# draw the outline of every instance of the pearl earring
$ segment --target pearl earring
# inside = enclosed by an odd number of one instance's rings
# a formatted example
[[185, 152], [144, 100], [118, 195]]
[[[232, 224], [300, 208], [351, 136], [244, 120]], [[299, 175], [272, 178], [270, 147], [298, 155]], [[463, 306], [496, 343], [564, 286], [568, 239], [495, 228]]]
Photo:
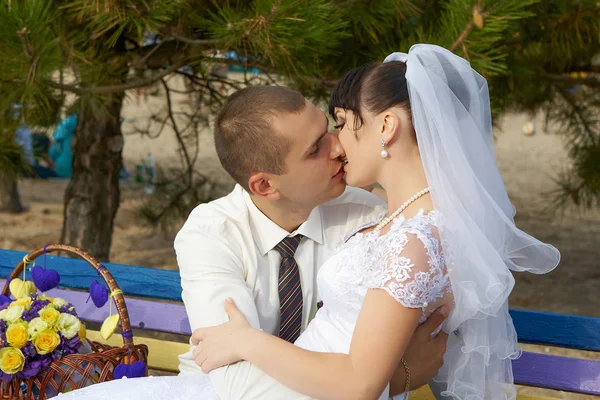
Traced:
[[386, 158], [388, 157], [388, 151], [386, 150], [385, 149], [386, 144], [384, 140], [382, 138], [381, 143], [383, 149], [381, 151], [381, 157]]

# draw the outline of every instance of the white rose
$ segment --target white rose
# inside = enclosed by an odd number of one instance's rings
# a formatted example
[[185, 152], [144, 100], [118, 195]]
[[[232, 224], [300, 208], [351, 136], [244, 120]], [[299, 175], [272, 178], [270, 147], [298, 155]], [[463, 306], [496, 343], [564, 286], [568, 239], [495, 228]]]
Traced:
[[20, 319], [25, 309], [24, 306], [20, 305], [16, 305], [7, 309], [5, 315], [4, 313], [3, 319], [11, 323], [13, 323]]
[[9, 309], [4, 309], [0, 311], [0, 319], [5, 319], [5, 316], [8, 310]]
[[39, 332], [43, 331], [47, 329], [48, 329], [48, 323], [43, 320], [39, 317], [35, 318], [29, 322], [28, 330], [28, 334], [30, 338], [31, 339], [35, 338]]
[[65, 338], [70, 339], [79, 333], [81, 324], [80, 320], [76, 317], [70, 314], [65, 313], [61, 313], [58, 320], [57, 325], [58, 330], [62, 333]]
[[63, 299], [59, 298], [54, 298], [52, 302], [52, 303], [56, 308], [60, 308], [68, 305], [68, 302]]

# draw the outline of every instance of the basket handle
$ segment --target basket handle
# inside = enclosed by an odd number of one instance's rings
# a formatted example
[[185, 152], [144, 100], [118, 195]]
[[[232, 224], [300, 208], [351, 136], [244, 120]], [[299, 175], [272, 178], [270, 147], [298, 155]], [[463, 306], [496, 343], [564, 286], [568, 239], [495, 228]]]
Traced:
[[[121, 332], [131, 332], [130, 334], [122, 335], [124, 346], [131, 350], [132, 355], [134, 351], [133, 335], [124, 296], [112, 274], [93, 256], [81, 249], [73, 246], [62, 244], [50, 244], [37, 249], [29, 253], [26, 258], [32, 262], [42, 254], [63, 251], [75, 255], [83, 259], [95, 269], [105, 281], [111, 293], [117, 290], [116, 294], [112, 297], [120, 319], [121, 325]], [[15, 268], [7, 280], [2, 291], [5, 296], [9, 294], [9, 282], [20, 277], [24, 268], [24, 262], [22, 259]]]

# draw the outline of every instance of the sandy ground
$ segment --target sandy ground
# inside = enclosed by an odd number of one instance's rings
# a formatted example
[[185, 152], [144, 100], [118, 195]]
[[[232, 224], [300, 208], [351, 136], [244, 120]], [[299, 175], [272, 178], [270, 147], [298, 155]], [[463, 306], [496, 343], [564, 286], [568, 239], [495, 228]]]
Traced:
[[[549, 193], [554, 187], [553, 176], [567, 167], [568, 162], [561, 138], [555, 131], [544, 132], [542, 118], [534, 118], [537, 130], [534, 136], [525, 136], [521, 130], [524, 123], [530, 120], [526, 115], [515, 114], [505, 116], [496, 132], [497, 159], [511, 198], [517, 209], [516, 223], [521, 229], [557, 247], [562, 253], [561, 263], [555, 271], [545, 276], [516, 274], [516, 286], [510, 300], [511, 307], [516, 308], [600, 317], [600, 228], [600, 210], [587, 211], [567, 210], [558, 215], [544, 211], [548, 203]], [[28, 251], [59, 239], [62, 222], [62, 200], [66, 181], [23, 180], [20, 184], [21, 193], [30, 210], [26, 214], [18, 216], [0, 214], [0, 248]], [[136, 225], [135, 209], [140, 203], [140, 192], [124, 186], [122, 203], [116, 221], [111, 257], [111, 262], [168, 269], [177, 269], [172, 246], [174, 234], [156, 234]], [[160, 98], [151, 98], [139, 106], [132, 96], [123, 111], [125, 137], [125, 162], [130, 167], [140, 162], [148, 152], [152, 153], [161, 167], [178, 161], [176, 141], [168, 132], [155, 140], [133, 134], [133, 127], [162, 105]], [[220, 166], [214, 152], [210, 130], [206, 129], [200, 137], [200, 154], [197, 168], [230, 188], [231, 182]], [[598, 353], [576, 352], [577, 356], [600, 360]], [[565, 354], [568, 350], [536, 348], [554, 354]], [[563, 394], [563, 398], [582, 398], [586, 397]], [[182, 95], [179, 103], [186, 103]]]

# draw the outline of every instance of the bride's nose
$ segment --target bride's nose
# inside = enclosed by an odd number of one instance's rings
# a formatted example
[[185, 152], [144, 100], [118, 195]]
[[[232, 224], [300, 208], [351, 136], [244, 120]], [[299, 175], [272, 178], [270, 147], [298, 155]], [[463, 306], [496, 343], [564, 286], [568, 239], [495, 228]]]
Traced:
[[332, 134], [330, 134], [331, 145], [330, 158], [333, 159], [339, 158], [344, 156], [345, 154], [344, 150], [341, 144], [336, 135]]

